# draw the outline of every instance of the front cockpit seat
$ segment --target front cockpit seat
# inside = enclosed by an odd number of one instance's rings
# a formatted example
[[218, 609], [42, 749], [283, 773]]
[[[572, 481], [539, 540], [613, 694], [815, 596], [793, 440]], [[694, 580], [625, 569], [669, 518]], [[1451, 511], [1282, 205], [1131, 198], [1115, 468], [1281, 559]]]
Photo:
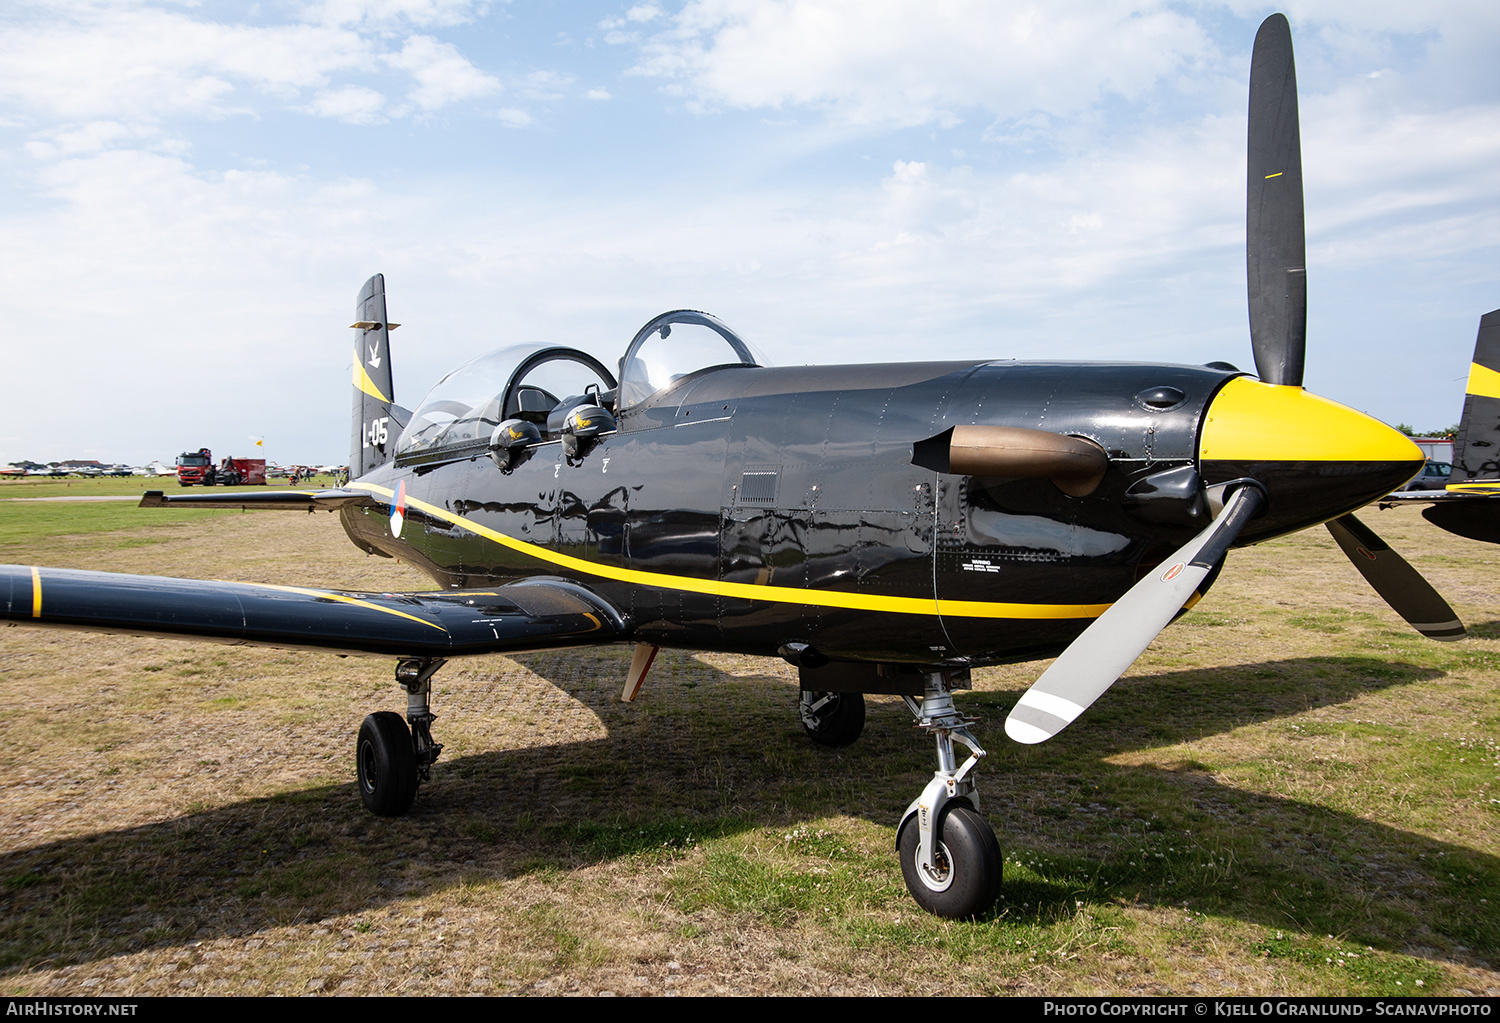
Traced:
[[554, 395], [539, 387], [523, 385], [517, 389], [513, 402], [515, 407], [507, 411], [507, 418], [520, 419], [545, 428], [549, 415], [559, 404], [558, 400]]

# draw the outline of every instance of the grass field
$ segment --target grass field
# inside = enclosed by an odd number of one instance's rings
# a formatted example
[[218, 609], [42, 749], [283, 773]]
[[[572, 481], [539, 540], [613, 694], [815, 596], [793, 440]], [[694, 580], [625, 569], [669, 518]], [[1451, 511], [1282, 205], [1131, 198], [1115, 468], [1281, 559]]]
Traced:
[[[1471, 628], [1468, 641], [1434, 644], [1412, 633], [1370, 592], [1321, 529], [1234, 553], [1217, 587], [1076, 724], [1046, 745], [1022, 748], [1003, 737], [1003, 716], [1044, 664], [985, 669], [959, 701], [992, 753], [979, 770], [984, 807], [1007, 852], [1004, 900], [989, 919], [963, 924], [921, 914], [906, 894], [893, 851], [896, 818], [933, 770], [930, 745], [895, 698], [872, 697], [865, 736], [841, 752], [810, 745], [795, 716], [796, 675], [781, 661], [664, 651], [635, 704], [619, 703], [629, 648], [452, 661], [435, 679], [436, 738], [448, 746], [409, 818], [382, 821], [363, 812], [353, 785], [352, 736], [366, 712], [405, 706], [388, 660], [20, 628], [0, 630], [0, 986], [7, 995], [401, 993], [1500, 994], [1500, 549], [1442, 534], [1409, 508], [1361, 515], [1438, 586]], [[350, 588], [427, 589], [412, 569], [356, 552], [329, 514], [141, 511], [129, 503], [0, 502], [0, 561]], [[138, 489], [77, 481], [56, 496]]]

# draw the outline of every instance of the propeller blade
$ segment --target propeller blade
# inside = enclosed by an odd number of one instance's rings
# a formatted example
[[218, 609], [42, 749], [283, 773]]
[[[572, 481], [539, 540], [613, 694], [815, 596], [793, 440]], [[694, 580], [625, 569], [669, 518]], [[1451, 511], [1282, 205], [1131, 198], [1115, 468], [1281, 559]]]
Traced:
[[1465, 638], [1466, 630], [1454, 611], [1425, 578], [1365, 525], [1351, 514], [1325, 523], [1346, 555], [1376, 592], [1402, 617], [1423, 635], [1435, 640], [1452, 641]]
[[1257, 372], [1265, 383], [1301, 386], [1304, 371], [1306, 307], [1305, 229], [1296, 77], [1290, 31], [1286, 16], [1275, 14], [1263, 21], [1254, 43], [1249, 93], [1247, 160], [1247, 272], [1250, 331]]
[[1005, 731], [1010, 738], [1029, 745], [1047, 740], [1069, 724], [1111, 686], [1179, 612], [1264, 501], [1264, 493], [1255, 485], [1245, 485], [1237, 489], [1211, 524], [1140, 581], [1090, 625], [1023, 695], [1006, 720]]

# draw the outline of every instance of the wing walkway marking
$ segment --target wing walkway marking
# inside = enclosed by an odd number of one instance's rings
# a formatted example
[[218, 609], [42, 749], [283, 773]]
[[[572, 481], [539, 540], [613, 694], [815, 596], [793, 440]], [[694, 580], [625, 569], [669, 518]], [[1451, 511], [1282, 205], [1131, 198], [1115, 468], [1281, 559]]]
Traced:
[[275, 590], [331, 600], [365, 608], [408, 619], [446, 633], [445, 628], [417, 616], [346, 595], [332, 592], [298, 587], [270, 584], [253, 584], [247, 584]]

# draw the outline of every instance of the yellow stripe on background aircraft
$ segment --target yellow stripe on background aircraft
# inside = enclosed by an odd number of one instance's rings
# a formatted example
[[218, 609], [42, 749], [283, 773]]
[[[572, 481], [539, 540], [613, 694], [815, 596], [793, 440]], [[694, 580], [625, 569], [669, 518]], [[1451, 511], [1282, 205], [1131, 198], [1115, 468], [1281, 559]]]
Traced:
[[351, 483], [335, 490], [174, 496], [148, 493], [143, 505], [333, 509], [358, 548], [418, 565], [442, 586], [435, 593], [367, 594], [12, 566], [0, 570], [4, 614], [11, 622], [337, 649], [394, 657], [408, 712], [370, 714], [356, 738], [359, 791], [373, 813], [404, 814], [441, 748], [432, 738], [431, 677], [451, 656], [606, 643], [636, 644], [623, 696], [634, 699], [659, 646], [780, 656], [799, 668], [801, 721], [813, 741], [835, 746], [855, 741], [864, 723], [864, 693], [900, 694], [936, 745], [938, 770], [899, 821], [897, 847], [908, 890], [926, 910], [955, 918], [984, 913], [997, 898], [1003, 861], [971, 773], [985, 752], [951, 698], [975, 666], [1057, 657], [1008, 715], [1006, 734], [1019, 743], [1041, 743], [1074, 721], [1216, 577], [1229, 549], [1326, 523], [1376, 590], [1424, 635], [1456, 640], [1465, 630], [1440, 595], [1350, 513], [1407, 481], [1424, 465], [1421, 451], [1389, 426], [1303, 390], [1305, 280], [1300, 138], [1288, 21], [1276, 14], [1257, 33], [1250, 84], [1247, 258], [1251, 338], [1258, 380], [1223, 362], [1205, 366], [995, 361], [771, 368], [728, 326], [706, 313], [678, 310], [652, 319], [631, 339], [615, 371], [577, 349], [539, 344], [509, 348], [471, 360], [440, 381], [413, 412], [394, 404], [384, 278], [373, 276], [357, 298]]
[[1443, 491], [1401, 491], [1387, 496], [1378, 505], [1383, 509], [1402, 503], [1429, 503], [1422, 513], [1429, 521], [1456, 535], [1491, 543], [1500, 543], [1500, 309], [1481, 316], [1459, 429], [1455, 436], [1452, 472]]

